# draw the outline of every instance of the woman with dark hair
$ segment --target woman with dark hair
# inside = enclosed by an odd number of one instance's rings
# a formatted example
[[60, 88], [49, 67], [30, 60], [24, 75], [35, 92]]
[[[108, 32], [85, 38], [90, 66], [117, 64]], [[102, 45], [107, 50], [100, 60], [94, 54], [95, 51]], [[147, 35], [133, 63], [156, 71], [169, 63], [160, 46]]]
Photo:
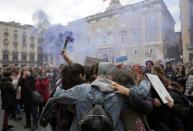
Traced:
[[154, 104], [153, 112], [149, 116], [148, 118], [151, 129], [159, 131], [178, 131], [190, 129], [192, 130], [192, 124], [191, 122], [187, 122], [188, 119], [192, 121], [192, 113], [190, 113], [192, 109], [191, 102], [188, 101], [185, 97], [180, 91], [181, 87], [178, 83], [173, 82], [165, 78], [163, 69], [160, 67], [155, 66], [152, 73], [158, 75], [158, 76], [169, 93], [173, 99], [172, 101], [170, 98], [166, 98], [168, 102], [167, 104], [163, 104], [163, 103], [158, 95], [152, 87], [151, 94], [151, 96], [153, 100]]
[[185, 90], [186, 79], [187, 79], [185, 72], [185, 67], [183, 65], [179, 65], [179, 69], [176, 75], [175, 80], [177, 82], [183, 87], [182, 92], [186, 91]]
[[[67, 90], [70, 89], [75, 86], [80, 84], [85, 83], [85, 73], [86, 73], [84, 68], [82, 65], [75, 63], [74, 64], [68, 65], [66, 65], [63, 69], [61, 73], [61, 86], [58, 87], [53, 95], [55, 97], [56, 97], [63, 93]], [[68, 106], [60, 104], [56, 110], [58, 110], [59, 116], [60, 117], [56, 116], [55, 119], [54, 117], [51, 123], [52, 131], [59, 130], [65, 131], [69, 131], [69, 129], [73, 120], [74, 116], [74, 107], [72, 106]]]
[[18, 86], [22, 87], [21, 88], [21, 99], [24, 106], [24, 109], [26, 117], [26, 124], [24, 128], [30, 128], [31, 126], [31, 114], [33, 118], [33, 127], [31, 129], [32, 131], [36, 129], [37, 129], [38, 126], [37, 121], [37, 106], [33, 100], [32, 95], [32, 93], [35, 89], [35, 79], [32, 77], [29, 69], [25, 67], [21, 70], [21, 74], [19, 79]]
[[43, 109], [43, 108], [47, 101], [50, 95], [49, 88], [49, 86], [50, 82], [49, 84], [49, 79], [47, 75], [46, 76], [46, 72], [45, 69], [41, 69], [39, 73], [39, 75], [37, 79], [36, 80], [35, 87], [38, 92], [39, 92], [43, 99], [43, 103], [42, 103], [38, 105], [39, 107], [39, 115], [40, 115]]
[[65, 66], [61, 73], [61, 77], [62, 77], [61, 81], [62, 83], [62, 87], [60, 88], [67, 90], [73, 87], [73, 86], [81, 84], [85, 82], [85, 70], [83, 66], [79, 64], [75, 63], [75, 64]]
[[[129, 72], [129, 73], [123, 70], [117, 70], [117, 73], [116, 71], [115, 76], [112, 80], [116, 82], [120, 85], [115, 84], [114, 83], [113, 88], [118, 89], [122, 87], [122, 89], [126, 88], [133, 92], [135, 92], [136, 96], [139, 97], [138, 102], [140, 102], [136, 104], [142, 104], [138, 106], [142, 106], [145, 108], [140, 108], [136, 106], [134, 107], [131, 105], [134, 103], [135, 99], [131, 99], [131, 103], [133, 103], [130, 105], [126, 105], [121, 113], [121, 119], [125, 131], [148, 131], [150, 130], [149, 127], [145, 118], [145, 114], [146, 115], [152, 111], [152, 102], [150, 102], [147, 98], [150, 88], [150, 83], [144, 80], [141, 82], [136, 86], [135, 85], [134, 81], [132, 78], [132, 72]], [[125, 87], [121, 86], [122, 85], [126, 86]], [[126, 92], [125, 90], [124, 92]]]
[[154, 65], [153, 61], [149, 60], [148, 61], [147, 60], [145, 64], [146, 66], [146, 70], [145, 68], [144, 75], [146, 73], [150, 73]]

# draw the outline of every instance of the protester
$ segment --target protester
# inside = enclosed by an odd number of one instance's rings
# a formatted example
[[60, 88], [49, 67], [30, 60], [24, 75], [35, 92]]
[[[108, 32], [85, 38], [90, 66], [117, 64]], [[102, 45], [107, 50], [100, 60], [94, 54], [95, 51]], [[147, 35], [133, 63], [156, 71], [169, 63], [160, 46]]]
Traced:
[[[92, 101], [99, 100], [101, 101], [100, 98], [104, 98], [104, 107], [110, 114], [112, 116], [115, 130], [123, 130], [122, 126], [121, 125], [119, 115], [122, 110], [124, 105], [123, 103], [128, 99], [128, 101], [132, 101], [135, 106], [138, 110], [145, 109], [150, 110], [146, 108], [147, 104], [141, 104], [143, 103], [143, 99], [139, 98], [134, 92], [129, 93], [129, 89], [125, 90], [128, 91], [123, 94], [131, 96], [129, 97], [124, 100], [124, 97], [120, 96], [115, 93], [111, 87], [111, 83], [109, 86], [105, 86], [107, 80], [103, 79], [105, 78], [110, 78], [109, 75], [111, 74], [107, 73], [110, 71], [107, 71], [101, 70], [103, 71], [98, 71], [102, 73], [103, 74], [99, 75], [102, 79], [96, 79], [93, 83], [89, 84], [82, 84], [74, 87], [60, 94], [61, 97], [50, 99], [46, 107], [48, 110], [51, 105], [56, 103], [65, 104], [75, 105], [76, 109], [75, 118], [70, 129], [70, 130], [74, 131], [75, 130], [80, 130], [80, 127], [78, 127], [78, 122], [82, 119], [84, 114], [90, 110], [92, 109]], [[42, 116], [40, 119], [42, 125], [45, 125], [46, 121], [45, 122], [45, 117], [47, 118], [44, 113], [49, 114], [49, 113], [44, 112], [43, 111]], [[91, 97], [93, 93], [97, 96], [95, 98]], [[108, 66], [108, 69], [111, 70], [110, 66]], [[105, 74], [102, 72], [106, 72]]]
[[185, 90], [185, 86], [187, 77], [186, 76], [185, 71], [185, 67], [183, 65], [179, 65], [179, 69], [176, 75], [175, 80], [177, 82], [182, 86], [183, 86], [184, 90], [183, 88], [183, 93]]
[[16, 91], [16, 109], [15, 120], [21, 121], [20, 120], [22, 119], [21, 112], [22, 112], [21, 107], [21, 88], [22, 87], [18, 86], [19, 74], [18, 69], [17, 68], [13, 68], [11, 76], [12, 80], [12, 83]]
[[39, 103], [39, 117], [41, 113], [43, 109], [43, 108], [47, 101], [50, 95], [50, 91], [49, 86], [50, 85], [48, 76], [46, 74], [46, 70], [42, 68], [39, 73], [39, 76], [36, 81], [35, 86], [36, 90], [39, 92], [43, 99], [43, 103]]
[[144, 72], [145, 73], [150, 73], [154, 65], [153, 61], [149, 60], [147, 62], [146, 60], [145, 66], [146, 64], [146, 68]]
[[132, 69], [133, 69], [134, 76], [134, 80], [136, 85], [139, 85], [140, 83], [144, 78], [143, 71], [142, 70], [142, 66], [138, 64], [135, 64]]
[[[33, 101], [33, 97], [32, 96], [33, 92], [35, 89], [35, 79], [31, 75], [29, 69], [25, 67], [21, 71], [20, 77], [18, 85], [21, 86], [21, 99], [24, 106], [25, 115], [26, 119], [26, 125], [23, 127], [26, 128], [31, 128], [32, 131], [33, 130], [37, 129], [38, 125], [37, 120], [38, 120], [37, 115], [38, 113], [37, 108], [37, 104]], [[33, 118], [33, 125], [32, 129], [31, 126], [31, 114]]]
[[186, 82], [186, 87], [185, 94], [192, 103], [193, 101], [193, 69], [189, 71], [188, 78]]
[[[133, 105], [134, 104], [130, 105], [136, 100], [133, 99], [130, 101], [131, 103], [125, 107], [121, 113], [121, 120], [123, 124], [124, 130], [127, 131], [133, 130], [134, 131], [142, 131], [140, 130], [146, 131], [150, 130], [149, 126], [146, 120], [145, 115], [151, 112], [152, 108], [152, 102], [150, 102], [147, 98], [147, 96], [150, 90], [150, 84], [148, 81], [147, 83], [141, 82], [139, 86], [134, 86], [134, 82], [131, 77], [132, 75], [124, 71], [119, 70], [115, 75], [114, 73], [115, 77], [112, 80], [117, 82], [118, 84], [113, 84], [113, 88], [117, 90], [120, 94], [124, 94], [127, 90], [126, 88], [130, 88], [131, 91], [136, 93], [138, 97], [140, 97], [144, 99], [145, 100], [141, 103], [137, 103], [141, 105], [144, 104], [144, 105], [142, 106], [146, 108], [139, 108]], [[126, 87], [121, 86], [122, 85], [125, 85]], [[120, 91], [124, 89], [126, 91]]]
[[[167, 62], [166, 65], [160, 63], [154, 65], [154, 61], [147, 61], [145, 71], [143, 71], [143, 66], [138, 64], [123, 66], [129, 68], [117, 69], [113, 64], [108, 63], [107, 66], [102, 69], [99, 64], [95, 64], [92, 66], [83, 66], [73, 62], [68, 56], [66, 50], [63, 53], [63, 58], [67, 61], [68, 65], [61, 65], [59, 69], [47, 66], [32, 68], [30, 72], [26, 67], [21, 71], [19, 82], [17, 82], [18, 72], [14, 69], [11, 74], [10, 81], [15, 90], [15, 108], [4, 115], [4, 125], [8, 125], [8, 126], [3, 127], [3, 130], [11, 130], [10, 126], [6, 123], [8, 116], [15, 113], [18, 118], [21, 116], [20, 99], [22, 100], [23, 105], [26, 116], [26, 126], [27, 128], [31, 127], [31, 114], [33, 118], [33, 126], [30, 130], [35, 130], [37, 127], [38, 112], [36, 103], [33, 98], [33, 91], [39, 91], [45, 103], [40, 106], [39, 113], [40, 114], [44, 104], [46, 103], [45, 109], [42, 113], [40, 118], [41, 124], [50, 123], [52, 131], [58, 131], [60, 130], [67, 131], [71, 130], [76, 131], [99, 130], [103, 131], [112, 130], [110, 122], [102, 118], [98, 122], [99, 118], [92, 117], [92, 119], [88, 119], [88, 112], [90, 112], [92, 116], [101, 114], [108, 118], [112, 117], [113, 125], [114, 130], [124, 130], [147, 131], [151, 130], [160, 131], [188, 131], [193, 129], [193, 118], [192, 95], [193, 90], [192, 86], [193, 76], [192, 66], [183, 66], [188, 64]], [[152, 86], [144, 73], [151, 73], [157, 75], [173, 99], [167, 97], [168, 104], [164, 104], [157, 93]], [[58, 74], [60, 80], [56, 85], [52, 83], [54, 85], [52, 89], [52, 95], [50, 92], [48, 76], [53, 78], [53, 74]], [[98, 108], [92, 112], [91, 110], [97, 105], [93, 97], [93, 93], [98, 102], [105, 101], [102, 105], [102, 108]], [[0, 88], [2, 89], [2, 83], [5, 83], [5, 77], [2, 75], [0, 82]], [[2, 101], [6, 100], [3, 95], [6, 90], [1, 90]], [[39, 75], [36, 71], [40, 71]], [[103, 110], [107, 111], [107, 115]], [[30, 73], [35, 75], [30, 75]]]
[[12, 126], [8, 124], [9, 116], [13, 113], [15, 113], [16, 105], [16, 90], [13, 85], [12, 83], [11, 74], [11, 70], [10, 68], [6, 68], [3, 72], [3, 76], [0, 82], [1, 92], [2, 105], [2, 109], [4, 110], [3, 122], [2, 127], [2, 131], [12, 131], [13, 126]]
[[175, 79], [175, 74], [173, 69], [172, 64], [171, 62], [167, 62], [166, 64], [165, 73], [166, 77], [171, 80], [174, 81]]

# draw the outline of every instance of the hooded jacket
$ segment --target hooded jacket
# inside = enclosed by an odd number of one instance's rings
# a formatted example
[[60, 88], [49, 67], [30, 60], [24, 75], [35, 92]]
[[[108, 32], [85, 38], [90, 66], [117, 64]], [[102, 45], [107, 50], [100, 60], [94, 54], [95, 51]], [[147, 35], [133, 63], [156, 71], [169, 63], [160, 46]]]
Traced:
[[113, 124], [115, 131], [124, 131], [124, 129], [122, 123], [120, 119], [120, 113], [129, 102], [133, 107], [135, 109], [139, 109], [136, 111], [141, 111], [141, 109], [143, 109], [142, 113], [147, 113], [151, 111], [152, 109], [151, 105], [149, 105], [143, 100], [139, 97], [137, 96], [135, 92], [131, 90], [130, 95], [129, 97], [125, 97], [117, 94], [116, 93], [111, 87], [111, 81], [105, 79], [101, 81], [101, 79], [97, 79], [91, 84], [82, 84], [74, 87], [60, 94], [60, 96], [55, 98], [51, 98], [48, 102], [40, 118], [40, 125], [45, 126], [46, 126], [50, 119], [49, 114], [50, 116], [53, 108], [54, 110], [54, 105], [60, 104], [64, 104], [75, 105], [76, 113], [73, 121], [71, 127], [70, 131], [80, 131], [79, 124], [79, 123], [87, 112], [89, 112], [93, 107], [93, 103], [102, 103], [105, 110], [111, 115], [113, 120]]

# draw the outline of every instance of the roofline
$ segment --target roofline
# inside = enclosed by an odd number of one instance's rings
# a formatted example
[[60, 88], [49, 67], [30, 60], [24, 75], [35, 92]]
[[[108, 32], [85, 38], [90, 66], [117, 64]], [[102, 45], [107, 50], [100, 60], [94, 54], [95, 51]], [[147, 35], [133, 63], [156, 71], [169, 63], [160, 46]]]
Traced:
[[108, 10], [110, 11], [106, 10], [105, 12], [98, 13], [94, 15], [91, 15], [87, 17], [80, 19], [75, 20], [68, 23], [67, 25], [69, 25], [73, 24], [73, 23], [78, 21], [82, 21], [86, 20], [87, 21], [91, 21], [102, 18], [112, 15], [115, 15], [120, 13], [124, 10], [129, 11], [127, 10], [132, 10], [136, 8], [148, 6], [148, 5], [153, 3], [154, 4], [155, 4], [159, 3], [163, 5], [162, 7], [165, 8], [169, 15], [171, 19], [174, 23], [176, 23], [172, 15], [171, 14], [171, 13], [168, 9], [165, 2], [162, 0], [146, 0], [132, 4], [128, 4], [115, 9], [116, 10]]
[[1, 21], [0, 20], [0, 24], [2, 24], [7, 26], [11, 26], [23, 28], [29, 27], [33, 27], [33, 25], [26, 24], [22, 25], [20, 25], [22, 24], [14, 21], [7, 22]]

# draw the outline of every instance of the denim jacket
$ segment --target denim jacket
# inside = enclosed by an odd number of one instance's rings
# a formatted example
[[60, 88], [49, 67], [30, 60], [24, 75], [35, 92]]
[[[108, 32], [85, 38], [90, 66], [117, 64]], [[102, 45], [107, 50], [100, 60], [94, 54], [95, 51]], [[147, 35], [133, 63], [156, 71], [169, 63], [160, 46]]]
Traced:
[[120, 114], [123, 109], [128, 102], [130, 102], [134, 107], [135, 108], [139, 109], [139, 111], [145, 107], [145, 112], [151, 110], [151, 107], [147, 107], [147, 105], [141, 101], [140, 100], [137, 96], [135, 92], [133, 91], [130, 92], [130, 97], [126, 98], [120, 95], [116, 94], [116, 92], [110, 88], [112, 87], [108, 85], [108, 84], [99, 80], [95, 80], [92, 84], [82, 84], [65, 91], [65, 90], [59, 93], [59, 97], [53, 98], [50, 99], [47, 104], [43, 113], [41, 114], [44, 114], [40, 117], [40, 121], [44, 117], [46, 110], [46, 108], [51, 104], [57, 103], [64, 104], [75, 105], [76, 111], [76, 112], [70, 131], [80, 131], [79, 126], [79, 122], [83, 117], [85, 115], [93, 108], [93, 104], [96, 103], [102, 103], [106, 111], [109, 112], [112, 117], [115, 130], [116, 131], [124, 131], [123, 126], [120, 120]]

